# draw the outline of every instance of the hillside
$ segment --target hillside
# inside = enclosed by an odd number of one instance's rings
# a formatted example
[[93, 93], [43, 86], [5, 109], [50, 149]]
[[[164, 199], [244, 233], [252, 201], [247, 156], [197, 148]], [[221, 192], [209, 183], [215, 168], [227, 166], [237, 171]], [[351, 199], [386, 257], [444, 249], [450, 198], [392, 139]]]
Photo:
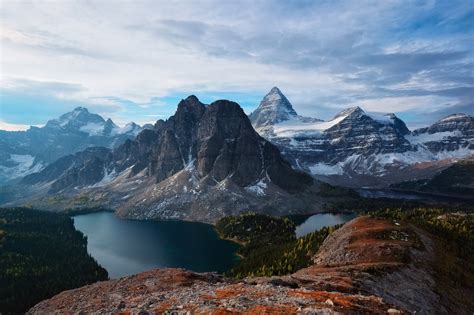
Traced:
[[[412, 225], [413, 220], [382, 219], [370, 217], [360, 217], [346, 224], [328, 237], [313, 258], [313, 264], [290, 275], [267, 278], [261, 277], [235, 280], [209, 273], [199, 274], [179, 269], [159, 269], [120, 279], [98, 283], [78, 289], [63, 292], [51, 299], [40, 303], [30, 310], [27, 314], [40, 314], [57, 312], [74, 313], [81, 311], [87, 313], [139, 313], [189, 312], [214, 314], [231, 313], [259, 314], [264, 313], [305, 314], [338, 312], [346, 314], [362, 313], [381, 314], [401, 314], [415, 311], [420, 314], [446, 313], [471, 314], [474, 306], [467, 297], [472, 296], [473, 289], [470, 283], [473, 273], [471, 256], [457, 255], [455, 248], [448, 248], [438, 237]], [[452, 281], [447, 280], [456, 272], [464, 274], [464, 278], [454, 276]], [[455, 223], [455, 217], [448, 220]], [[443, 268], [436, 268], [439, 262]]]
[[467, 160], [459, 161], [435, 175], [433, 178], [425, 180], [401, 182], [403, 183], [391, 185], [394, 188], [419, 191], [432, 193], [449, 194], [458, 195], [466, 197], [470, 196], [474, 196], [474, 159], [469, 159]]

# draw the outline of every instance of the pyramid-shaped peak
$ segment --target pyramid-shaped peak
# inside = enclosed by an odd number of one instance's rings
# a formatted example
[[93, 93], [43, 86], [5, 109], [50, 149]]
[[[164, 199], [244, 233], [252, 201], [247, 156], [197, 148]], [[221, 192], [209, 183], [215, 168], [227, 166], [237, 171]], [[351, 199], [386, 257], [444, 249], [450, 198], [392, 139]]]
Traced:
[[260, 103], [258, 107], [249, 117], [255, 129], [263, 126], [267, 126], [275, 124], [280, 122], [285, 121], [297, 116], [297, 114], [292, 105], [286, 97], [281, 91], [278, 87], [273, 87], [265, 96]]

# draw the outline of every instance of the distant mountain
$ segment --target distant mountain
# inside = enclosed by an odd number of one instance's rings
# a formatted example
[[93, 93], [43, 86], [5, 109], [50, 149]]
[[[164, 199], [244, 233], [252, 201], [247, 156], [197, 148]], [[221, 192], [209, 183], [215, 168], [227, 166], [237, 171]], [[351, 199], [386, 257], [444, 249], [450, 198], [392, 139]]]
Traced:
[[256, 130], [260, 133], [265, 133], [271, 130], [272, 126], [281, 122], [291, 120], [306, 123], [322, 121], [318, 119], [300, 116], [296, 112], [289, 101], [277, 87], [273, 87], [267, 95], [263, 99], [257, 109], [249, 115], [249, 119]]
[[331, 183], [356, 187], [365, 186], [386, 186], [392, 183], [414, 178], [431, 176], [435, 170], [439, 170], [441, 164], [446, 167], [446, 160], [465, 158], [474, 154], [474, 128], [473, 117], [462, 114], [451, 115], [437, 122], [431, 126], [410, 132], [403, 121], [394, 114], [368, 113], [358, 107], [350, 108], [342, 111], [329, 121], [324, 121], [298, 116], [291, 104], [278, 88], [274, 88], [264, 98], [257, 109], [249, 115], [255, 129], [264, 137], [279, 147], [284, 157], [290, 161], [293, 166]]
[[166, 121], [158, 120], [153, 129], [143, 131], [133, 140], [128, 140], [115, 149], [93, 148], [60, 159], [39, 172], [25, 177], [21, 183], [35, 206], [42, 208], [66, 209], [102, 206], [116, 209], [121, 216], [145, 219], [179, 219], [212, 222], [223, 216], [250, 210], [275, 214], [299, 213], [316, 211], [321, 205], [321, 198], [317, 196], [318, 184], [308, 174], [294, 170], [281, 156], [277, 147], [258, 135], [240, 106], [236, 103], [224, 100], [217, 101], [209, 105], [202, 104], [195, 96], [190, 96], [179, 103], [176, 113]]
[[91, 113], [85, 108], [77, 107], [72, 111], [62, 115], [57, 119], [49, 120], [43, 128], [31, 127], [26, 131], [18, 131], [12, 132], [0, 130], [0, 184], [41, 170], [49, 164], [59, 158], [85, 149], [92, 146], [102, 146], [111, 148], [122, 144], [125, 140], [134, 138], [141, 130], [152, 126], [141, 127], [133, 122], [120, 129], [111, 119], [105, 120], [99, 115]]

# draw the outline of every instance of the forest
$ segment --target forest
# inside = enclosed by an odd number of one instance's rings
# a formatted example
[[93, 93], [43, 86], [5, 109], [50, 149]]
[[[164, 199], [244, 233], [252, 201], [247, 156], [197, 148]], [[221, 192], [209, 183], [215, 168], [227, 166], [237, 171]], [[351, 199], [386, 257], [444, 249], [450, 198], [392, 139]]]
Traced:
[[247, 213], [237, 216], [225, 217], [217, 222], [216, 229], [221, 237], [228, 238], [243, 244], [237, 253], [243, 258], [225, 275], [237, 278], [260, 276], [272, 276], [288, 274], [305, 267], [309, 266], [312, 262], [311, 258], [315, 254], [326, 237], [340, 226], [327, 227], [299, 238], [295, 237], [295, 223], [288, 218], [277, 218], [265, 215], [253, 213]]
[[[239, 216], [226, 217], [218, 221], [216, 229], [221, 237], [231, 239], [243, 244], [237, 253], [243, 258], [225, 275], [237, 278], [260, 276], [272, 276], [289, 274], [312, 264], [311, 259], [316, 253], [326, 237], [341, 226], [327, 227], [299, 238], [295, 237], [295, 223], [288, 218], [276, 218], [260, 214], [247, 213]], [[451, 208], [446, 208], [424, 205], [417, 202], [399, 203], [401, 201], [385, 199], [373, 199], [371, 205], [364, 198], [350, 203], [362, 215], [366, 215], [405, 222], [416, 226], [428, 232], [439, 239], [439, 263], [435, 266], [441, 281], [452, 281], [469, 285], [467, 281], [474, 283], [474, 214], [470, 212], [458, 211]], [[464, 270], [459, 270], [461, 265]]]
[[62, 291], [83, 286], [98, 281], [108, 279], [107, 271], [98, 264], [87, 252], [87, 238], [80, 232], [75, 229], [71, 218], [65, 215], [23, 208], [0, 208], [0, 314], [16, 314], [23, 313], [40, 301], [49, 298]]

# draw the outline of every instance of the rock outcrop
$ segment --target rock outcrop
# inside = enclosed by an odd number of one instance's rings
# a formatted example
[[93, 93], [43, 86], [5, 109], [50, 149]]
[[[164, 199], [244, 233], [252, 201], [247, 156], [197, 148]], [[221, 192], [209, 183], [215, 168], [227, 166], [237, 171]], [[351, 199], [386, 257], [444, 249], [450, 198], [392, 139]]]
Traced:
[[159, 269], [116, 280], [101, 282], [78, 289], [64, 292], [33, 307], [28, 314], [75, 314], [83, 312], [89, 314], [110, 313], [133, 314], [159, 314], [167, 312], [189, 312], [199, 314], [260, 314], [264, 313], [293, 314], [299, 313], [306, 314], [393, 314], [412, 313], [423, 314], [444, 313], [448, 310], [459, 314], [468, 313], [463, 305], [445, 305], [440, 302], [430, 268], [434, 253], [434, 241], [431, 236], [411, 226], [367, 217], [360, 217], [348, 223], [328, 237], [314, 258], [314, 265], [287, 276], [267, 278], [248, 278], [241, 280], [234, 280], [210, 273], [199, 274], [179, 269]]

